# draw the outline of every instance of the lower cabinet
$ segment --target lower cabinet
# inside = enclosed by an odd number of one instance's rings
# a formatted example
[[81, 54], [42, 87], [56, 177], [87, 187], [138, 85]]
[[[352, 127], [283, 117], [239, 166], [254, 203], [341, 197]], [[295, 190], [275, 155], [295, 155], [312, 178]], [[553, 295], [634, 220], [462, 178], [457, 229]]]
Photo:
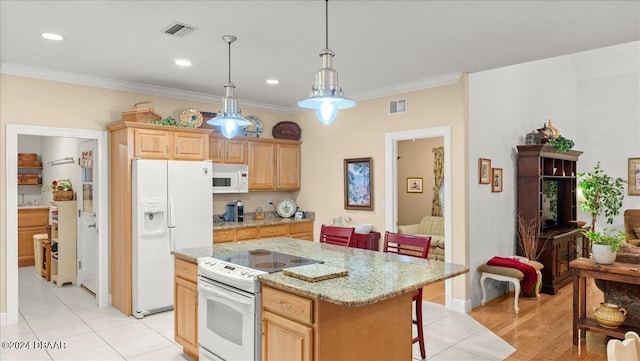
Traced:
[[572, 273], [569, 267], [569, 263], [579, 257], [589, 257], [589, 249], [587, 241], [579, 229], [571, 229], [573, 230], [557, 231], [551, 235], [541, 234], [539, 239], [538, 250], [541, 254], [539, 260], [544, 266], [541, 272], [543, 276], [543, 280], [541, 292], [553, 295], [557, 292], [559, 288], [571, 282], [571, 277]]
[[174, 337], [176, 342], [183, 346], [183, 351], [198, 361], [198, 315], [197, 264], [184, 261], [179, 259], [175, 259], [174, 288]]
[[[262, 284], [262, 361], [306, 361], [310, 360], [321, 361], [386, 360], [411, 360], [412, 348], [411, 305], [412, 293], [410, 292], [366, 305], [350, 307], [336, 304], [327, 301], [292, 293]], [[354, 341], [354, 334], [358, 335], [358, 341]]]
[[35, 265], [34, 256], [34, 250], [33, 235], [38, 234], [46, 233], [45, 227], [48, 223], [48, 208], [44, 207], [42, 208], [26, 208], [18, 209], [18, 267], [31, 266]]
[[313, 241], [313, 221], [306, 221], [302, 222], [295, 222], [286, 224], [275, 224], [260, 226], [221, 229], [213, 230], [213, 242], [214, 244], [247, 240], [261, 239], [279, 237], [288, 237], [306, 240]]

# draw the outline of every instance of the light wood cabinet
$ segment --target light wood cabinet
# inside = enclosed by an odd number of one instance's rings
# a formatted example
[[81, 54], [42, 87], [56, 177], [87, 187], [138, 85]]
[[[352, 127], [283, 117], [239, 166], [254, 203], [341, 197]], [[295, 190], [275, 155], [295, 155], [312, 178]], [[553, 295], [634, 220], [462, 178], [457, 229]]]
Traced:
[[134, 129], [134, 150], [135, 156], [148, 159], [165, 159], [188, 160], [205, 160], [209, 152], [207, 138], [206, 134], [192, 133], [143, 128], [141, 129]]
[[263, 343], [263, 360], [293, 360], [308, 361], [313, 360], [312, 346], [313, 340], [313, 328], [267, 311], [265, 311], [262, 317]]
[[276, 177], [277, 183], [276, 188], [279, 190], [295, 190], [300, 189], [300, 175], [301, 171], [300, 166], [301, 166], [300, 159], [300, 148], [299, 144], [276, 144]]
[[77, 284], [77, 255], [76, 251], [77, 247], [77, 205], [75, 200], [71, 201], [50, 201], [51, 206], [49, 209], [52, 229], [51, 230], [51, 281], [55, 282], [59, 288], [66, 283]]
[[236, 240], [236, 230], [234, 229], [226, 229], [222, 230], [214, 230], [213, 233], [213, 243], [215, 244], [228, 242], [232, 242]]
[[241, 139], [228, 139], [212, 134], [209, 138], [209, 159], [211, 159], [213, 163], [240, 164], [247, 164], [247, 140]]
[[261, 142], [251, 141], [248, 145], [249, 167], [249, 190], [272, 190], [276, 188], [275, 171], [275, 145], [270, 142]]
[[296, 190], [300, 189], [300, 142], [296, 141], [280, 140], [257, 139], [248, 141], [249, 186], [249, 190]]
[[174, 288], [174, 337], [177, 343], [183, 346], [184, 352], [198, 361], [198, 302], [197, 279], [197, 265], [193, 263], [187, 262], [179, 259], [175, 259]]
[[38, 234], [46, 233], [45, 227], [48, 223], [49, 215], [49, 208], [18, 208], [18, 267], [32, 266], [35, 264], [34, 255], [34, 250], [33, 235]]
[[108, 126], [109, 134], [109, 152], [110, 172], [109, 176], [110, 198], [110, 204], [115, 206], [110, 207], [110, 288], [112, 305], [126, 315], [132, 315], [132, 202], [132, 159], [136, 157], [152, 159], [208, 160], [210, 129], [190, 128], [156, 125], [144, 123], [119, 121]]
[[297, 222], [289, 225], [289, 237], [293, 238], [306, 240], [313, 241], [313, 222]]
[[306, 240], [313, 241], [313, 221], [305, 221], [303, 222], [297, 222], [286, 224], [277, 224], [260, 226], [232, 228], [213, 230], [213, 243], [216, 244], [230, 242], [277, 237], [289, 237]]
[[[332, 303], [315, 298], [303, 296], [262, 284], [262, 361], [279, 360], [314, 360], [318, 361], [377, 360], [407, 360], [411, 358], [411, 331], [410, 322], [412, 293], [410, 292], [371, 304], [358, 307], [349, 307]], [[354, 330], [357, 330], [358, 340], [367, 342], [353, 342]]]
[[260, 238], [267, 238], [287, 236], [289, 233], [289, 225], [285, 224], [281, 225], [273, 225], [265, 226], [261, 227], [260, 234]]

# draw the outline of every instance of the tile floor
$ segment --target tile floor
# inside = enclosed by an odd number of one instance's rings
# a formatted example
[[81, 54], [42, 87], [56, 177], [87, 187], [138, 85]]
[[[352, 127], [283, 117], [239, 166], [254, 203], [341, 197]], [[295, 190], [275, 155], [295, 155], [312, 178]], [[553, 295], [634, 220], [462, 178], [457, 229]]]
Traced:
[[[36, 275], [32, 267], [21, 267], [19, 271], [19, 324], [0, 327], [0, 338], [3, 343], [0, 352], [0, 360], [193, 360], [182, 352], [182, 348], [173, 341], [173, 312], [170, 311], [145, 317], [141, 320], [126, 316], [112, 308], [96, 308], [94, 296], [84, 289], [76, 286], [66, 285], [60, 288]], [[423, 309], [427, 355], [427, 360], [503, 360], [516, 350], [466, 314], [446, 311], [442, 305], [424, 302]], [[5, 342], [19, 341], [34, 345], [38, 342], [61, 342], [49, 349], [14, 350], [6, 348]], [[418, 345], [414, 344], [413, 359], [420, 360]]]

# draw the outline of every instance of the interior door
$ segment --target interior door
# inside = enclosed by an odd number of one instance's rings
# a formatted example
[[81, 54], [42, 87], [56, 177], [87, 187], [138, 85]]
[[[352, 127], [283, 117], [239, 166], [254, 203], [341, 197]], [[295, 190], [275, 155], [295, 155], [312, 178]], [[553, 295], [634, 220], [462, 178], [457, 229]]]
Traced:
[[97, 290], [98, 246], [98, 235], [97, 212], [98, 208], [96, 203], [98, 186], [97, 183], [98, 178], [96, 173], [98, 168], [96, 163], [97, 157], [97, 140], [79, 141], [78, 149], [82, 176], [82, 188], [78, 195], [80, 199], [80, 253], [80, 266], [79, 270], [80, 284], [95, 294]]

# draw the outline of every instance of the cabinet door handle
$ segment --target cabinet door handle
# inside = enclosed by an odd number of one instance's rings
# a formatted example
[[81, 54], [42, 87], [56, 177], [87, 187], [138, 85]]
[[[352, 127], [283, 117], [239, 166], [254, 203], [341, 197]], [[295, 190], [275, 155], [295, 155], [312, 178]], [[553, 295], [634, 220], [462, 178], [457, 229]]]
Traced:
[[94, 223], [95, 224], [88, 225], [88, 228], [96, 228], [96, 224]]
[[281, 301], [278, 302], [279, 306], [280, 306], [287, 309], [291, 309], [291, 304], [289, 303], [285, 303]]

